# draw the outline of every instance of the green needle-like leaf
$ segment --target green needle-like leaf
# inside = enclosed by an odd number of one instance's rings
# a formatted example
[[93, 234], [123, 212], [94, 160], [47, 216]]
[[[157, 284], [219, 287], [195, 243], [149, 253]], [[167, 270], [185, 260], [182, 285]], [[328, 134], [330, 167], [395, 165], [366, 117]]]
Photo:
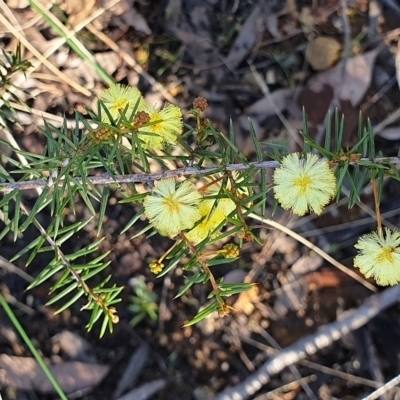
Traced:
[[178, 292], [174, 298], [175, 299], [179, 298], [181, 296], [195, 284], [200, 283], [204, 280], [204, 275], [203, 271], [199, 270], [194, 274]]
[[99, 218], [97, 233], [97, 236], [99, 236], [101, 231], [102, 226], [104, 221], [105, 215], [106, 210], [110, 193], [109, 186], [104, 186], [103, 188], [101, 201], [100, 202], [100, 209], [98, 218]]
[[42, 192], [39, 196], [34, 205], [32, 209], [30, 210], [26, 220], [21, 226], [20, 229], [21, 232], [25, 231], [31, 223], [35, 220], [38, 213], [51, 203], [53, 197], [49, 196], [50, 191], [50, 187], [45, 187]]
[[218, 305], [216, 301], [214, 301], [196, 315], [192, 320], [185, 324], [184, 323], [184, 327], [187, 327], [195, 324], [201, 321], [209, 316], [213, 313], [218, 310]]
[[43, 6], [35, 0], [30, 0], [29, 3], [34, 11], [38, 13], [60, 37], [64, 38], [68, 46], [70, 46], [73, 51], [89, 64], [92, 69], [96, 72], [98, 76], [102, 78], [104, 82], [110, 85], [114, 83], [113, 79], [109, 76], [107, 72], [101, 67], [92, 54], [88, 51], [86, 47], [81, 44], [76, 38], [72, 39], [65, 35], [64, 31], [61, 27], [61, 23], [56, 19], [50, 17], [48, 13], [43, 7]]
[[68, 301], [62, 306], [55, 311], [55, 314], [59, 314], [61, 313], [70, 307], [74, 304], [85, 294], [83, 290], [80, 290]]
[[71, 284], [61, 292], [59, 293], [46, 303], [47, 306], [51, 305], [59, 301], [65, 297], [65, 296], [73, 291], [78, 287], [78, 283], [76, 282], [72, 282], [72, 284]]

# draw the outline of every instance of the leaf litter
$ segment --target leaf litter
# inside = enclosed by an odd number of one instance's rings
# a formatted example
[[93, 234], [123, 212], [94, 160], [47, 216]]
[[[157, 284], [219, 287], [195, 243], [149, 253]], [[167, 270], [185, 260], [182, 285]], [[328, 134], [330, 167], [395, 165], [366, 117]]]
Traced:
[[[399, 73], [393, 53], [381, 51], [368, 38], [360, 39], [364, 28], [368, 26], [368, 11], [361, 0], [355, 1], [356, 7], [348, 8], [354, 52], [346, 59], [329, 61], [319, 73], [308, 66], [306, 56], [308, 41], [299, 18], [308, 18], [309, 28], [317, 31], [318, 35], [334, 39], [343, 44], [343, 27], [339, 1], [315, 1], [312, 6], [299, 2], [292, 7], [281, 1], [202, 2], [169, 0], [164, 8], [131, 1], [121, 2], [94, 20], [92, 25], [138, 60], [143, 60], [138, 69], [129, 65], [103, 41], [84, 29], [79, 36], [107, 71], [121, 82], [134, 82], [148, 95], [151, 87], [144, 77], [143, 71], [168, 88], [173, 87], [177, 102], [185, 108], [201, 91], [209, 100], [209, 116], [225, 132], [231, 118], [249, 158], [253, 154], [245, 122], [249, 115], [259, 127], [258, 134], [261, 141], [273, 141], [278, 136], [293, 145], [282, 121], [273, 114], [277, 110], [295, 126], [301, 126], [301, 112], [303, 105], [310, 118], [310, 130], [316, 135], [336, 95], [350, 127], [346, 135], [347, 145], [355, 142], [359, 107], [374, 97], [374, 102], [367, 115], [378, 125], [386, 116], [400, 107], [398, 88], [384, 86], [387, 81], [375, 66], [383, 66], [389, 77]], [[241, 304], [242, 313], [224, 320], [211, 321], [206, 333], [195, 327], [182, 328], [183, 324], [192, 317], [194, 310], [190, 302], [173, 300], [176, 288], [183, 283], [182, 271], [171, 277], [171, 284], [166, 284], [164, 301], [170, 312], [161, 329], [150, 321], [144, 321], [133, 330], [128, 326], [129, 314], [117, 329], [115, 335], [99, 343], [89, 335], [89, 354], [96, 354], [97, 364], [70, 360], [71, 354], [66, 347], [48, 346], [54, 329], [59, 333], [66, 329], [84, 336], [85, 321], [79, 314], [73, 319], [66, 314], [53, 318], [51, 309], [42, 314], [36, 309], [37, 319], [27, 319], [26, 328], [31, 337], [37, 338], [38, 345], [59, 361], [58, 368], [64, 376], [77, 376], [69, 391], [87, 385], [95, 388], [90, 398], [125, 394], [114, 391], [130, 364], [126, 354], [138, 355], [143, 340], [152, 348], [137, 366], [139, 377], [135, 388], [156, 399], [189, 399], [195, 394], [215, 394], [227, 387], [244, 380], [248, 374], [244, 355], [258, 368], [265, 353], [252, 347], [242, 347], [226, 333], [235, 321], [247, 327], [247, 336], [261, 340], [257, 329], [251, 330], [252, 324], [267, 329], [283, 348], [336, 318], [344, 310], [356, 305], [368, 295], [355, 284], [324, 264], [314, 271], [310, 259], [300, 255], [307, 250], [297, 244], [291, 252], [275, 248], [265, 257], [257, 247], [249, 246], [244, 250], [246, 272], [258, 265], [264, 266], [256, 279], [258, 292], [246, 300], [252, 307]], [[119, 227], [132, 217], [110, 209], [103, 251], [113, 248], [113, 269], [116, 281], [123, 283], [132, 276], [145, 275], [149, 285], [161, 295], [162, 287], [145, 271], [145, 261], [163, 251], [164, 244], [154, 240], [149, 245], [138, 239], [132, 243], [117, 234]], [[23, 94], [22, 99], [32, 101], [33, 108], [59, 116], [66, 115], [72, 121], [72, 110], [83, 105], [90, 107], [92, 102], [62, 82], [41, 64], [29, 80], [29, 91], [36, 96], [33, 100]], [[49, 59], [56, 67], [95, 93], [103, 89], [104, 84], [71, 49], [62, 44]], [[25, 33], [43, 54], [60, 39], [41, 20], [38, 24], [26, 2], [11, 0], [7, 3], [22, 28], [35, 21]], [[1, 339], [1, 362], [16, 390], [52, 391], [43, 380], [29, 386], [17, 372], [26, 367], [28, 376], [38, 369], [32, 358], [11, 356], [13, 345]], [[354, 360], [364, 366], [365, 352], [339, 345], [315, 356], [317, 361], [331, 366], [336, 364], [343, 372], [369, 376], [368, 368], [354, 368]], [[348, 221], [348, 211], [339, 208], [317, 221], [308, 221], [308, 231], [315, 230], [314, 241], [328, 237], [331, 246], [343, 247], [337, 256], [348, 257], [349, 247], [342, 243], [340, 230], [330, 236], [326, 230]], [[106, 4], [88, 1], [82, 9], [78, 1], [62, 2], [69, 27], [77, 26]], [[328, 396], [359, 398], [368, 391], [361, 385], [348, 386], [345, 380], [335, 380], [324, 374]], [[15, 132], [16, 141], [25, 149], [40, 152], [44, 144], [33, 126], [22, 132]], [[386, 155], [397, 153], [399, 142], [398, 128], [394, 125], [382, 131], [379, 146]], [[397, 373], [398, 365], [387, 354], [396, 351], [387, 344], [400, 342], [395, 332], [390, 340], [377, 341], [380, 360]], [[388, 311], [386, 330], [371, 322], [376, 340], [400, 329], [397, 313]], [[390, 17], [382, 6], [379, 30], [374, 31], [385, 41], [394, 21], [400, 21], [395, 9]], [[268, 85], [270, 98], [264, 97], [257, 86], [249, 79], [250, 61]], [[294, 378], [283, 372], [264, 392], [288, 383]], [[10, 258], [17, 249], [9, 242], [0, 243], [1, 254]], [[37, 290], [31, 295], [40, 307], [46, 302], [46, 293]], [[9, 32], [2, 32], [4, 46], [15, 44]], [[6, 284], [12, 287], [20, 285], [15, 276], [7, 274]], [[201, 289], [195, 289], [192, 296], [202, 302], [207, 294]], [[296, 271], [295, 266], [307, 259], [308, 270]], [[355, 209], [352, 216], [359, 219], [365, 217], [363, 210]], [[39, 262], [29, 268], [33, 275], [41, 269]], [[84, 218], [84, 205], [77, 205], [77, 214]], [[25, 302], [22, 291], [15, 293], [19, 301]], [[288, 392], [293, 399], [298, 392], [297, 388]], [[158, 393], [149, 394], [152, 386], [158, 388]], [[260, 229], [260, 235], [268, 236], [268, 230]], [[130, 390], [129, 384], [121, 384], [125, 392]], [[82, 366], [90, 375], [80, 374]], [[300, 282], [300, 288], [294, 289], [294, 282]], [[129, 306], [127, 295], [122, 305]], [[89, 242], [93, 233], [87, 231]], [[138, 391], [130, 396], [137, 399]], [[310, 372], [303, 366], [302, 373]], [[172, 371], [167, 382], [167, 371]], [[230, 270], [221, 270], [223, 276]]]

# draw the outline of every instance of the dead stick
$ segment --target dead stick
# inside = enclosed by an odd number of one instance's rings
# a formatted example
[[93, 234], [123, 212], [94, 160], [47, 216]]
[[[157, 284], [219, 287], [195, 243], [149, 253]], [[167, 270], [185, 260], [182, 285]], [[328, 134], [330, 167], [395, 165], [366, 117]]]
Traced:
[[400, 284], [382, 292], [371, 296], [357, 309], [348, 311], [343, 314], [343, 318], [332, 323], [324, 326], [317, 332], [302, 339], [285, 349], [278, 355], [270, 359], [257, 371], [251, 375], [241, 383], [232, 388], [228, 389], [216, 396], [215, 400], [244, 400], [255, 394], [259, 390], [270, 381], [271, 377], [277, 374], [287, 367], [305, 358], [330, 345], [341, 338], [346, 334], [359, 328], [368, 322], [382, 311], [400, 300]]
[[[232, 164], [208, 167], [188, 167], [160, 172], [144, 174], [116, 175], [112, 177], [106, 173], [100, 176], [89, 176], [85, 178], [85, 182], [89, 182], [95, 185], [105, 185], [119, 183], [141, 183], [168, 178], [172, 177], [202, 175], [209, 175], [227, 171], [245, 171], [253, 168], [260, 169], [275, 168], [279, 166], [279, 162], [275, 161], [257, 161], [244, 164]], [[50, 185], [46, 179], [41, 180], [35, 180], [15, 182], [0, 182], [0, 192], [6, 194], [16, 190], [28, 190], [36, 188], [43, 188]], [[362, 161], [385, 164], [400, 164], [400, 157], [377, 157], [375, 158], [361, 158], [358, 162]], [[72, 186], [76, 180], [76, 183], [83, 184], [83, 179], [79, 177], [69, 177]], [[63, 187], [64, 182], [61, 178], [58, 184]], [[349, 165], [355, 165], [357, 162], [352, 161]]]

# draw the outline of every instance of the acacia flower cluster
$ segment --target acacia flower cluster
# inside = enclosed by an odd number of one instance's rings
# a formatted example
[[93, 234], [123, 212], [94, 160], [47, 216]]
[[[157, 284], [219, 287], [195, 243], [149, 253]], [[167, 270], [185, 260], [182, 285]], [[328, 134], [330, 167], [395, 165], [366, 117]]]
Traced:
[[[221, 197], [219, 198], [204, 198], [199, 207], [202, 219], [195, 227], [186, 234], [186, 238], [195, 244], [199, 243], [214, 233], [217, 233], [216, 230], [219, 226], [221, 228], [226, 222], [228, 217], [237, 207], [236, 203], [229, 197]], [[217, 196], [221, 190], [221, 185], [219, 181], [207, 186], [206, 194], [210, 196]], [[240, 195], [247, 197], [249, 196], [249, 190], [246, 188], [240, 188]], [[225, 189], [229, 192], [232, 188], [230, 182], [228, 182]], [[242, 179], [237, 179], [237, 175], [234, 174], [235, 181], [239, 183]]]
[[[97, 98], [102, 102], [109, 112], [113, 120], [118, 120], [124, 111], [128, 118], [135, 109], [138, 111], [144, 111], [146, 107], [146, 103], [140, 91], [136, 88], [120, 84], [114, 84], [102, 92]], [[105, 114], [102, 122], [110, 122], [107, 114]]]
[[[133, 120], [134, 134], [137, 134], [142, 142], [142, 148], [149, 149], [161, 150], [165, 144], [175, 144], [182, 131], [183, 126], [182, 113], [179, 107], [169, 104], [160, 110], [158, 110], [146, 101], [139, 90], [136, 88], [119, 84], [114, 84], [108, 89], [102, 92], [98, 97], [107, 109], [114, 122], [119, 120], [123, 113], [127, 120]], [[103, 139], [105, 135], [96, 135], [96, 133], [91, 133], [91, 137], [97, 143]], [[108, 114], [104, 111], [103, 122], [107, 123], [111, 122]], [[108, 135], [105, 139], [109, 139]]]
[[138, 129], [138, 134], [143, 143], [143, 147], [159, 150], [163, 148], [164, 143], [173, 144], [177, 142], [177, 138], [181, 134], [183, 125], [182, 118], [182, 112], [177, 106], [170, 104], [158, 111], [153, 107], [148, 104], [146, 110], [149, 116], [149, 122]]
[[[163, 236], [175, 236], [184, 231], [187, 239], [193, 244], [197, 244], [216, 233], [225, 225], [228, 216], [238, 207], [237, 200], [238, 196], [219, 196], [222, 186], [218, 178], [203, 191], [204, 197], [188, 179], [178, 185], [173, 177], [155, 182], [155, 189], [144, 200], [145, 214], [154, 228]], [[309, 153], [304, 156], [299, 153], [292, 153], [283, 158], [280, 167], [275, 170], [273, 177], [275, 197], [282, 207], [300, 216], [308, 212], [313, 212], [318, 215], [322, 213], [323, 209], [336, 193], [336, 179], [327, 161]], [[182, 111], [171, 103], [159, 110], [147, 103], [138, 89], [116, 83], [99, 95], [99, 99], [108, 110], [102, 122], [110, 123], [110, 116], [115, 123], [124, 114], [126, 120], [132, 121], [132, 133], [138, 135], [143, 148], [161, 150], [165, 144], [175, 144], [183, 128]], [[386, 229], [384, 234], [382, 230], [362, 236], [355, 246], [359, 252], [354, 261], [354, 265], [367, 277], [374, 277], [379, 285], [393, 285], [400, 282], [400, 233]], [[94, 131], [89, 135], [95, 143], [108, 139], [114, 135], [113, 131], [99, 126], [98, 132]], [[205, 99], [197, 99], [194, 108], [200, 112], [208, 105]], [[163, 268], [162, 262], [153, 262], [150, 269], [155, 273], [160, 273]], [[240, 194], [236, 188], [236, 195], [249, 197], [250, 193], [246, 189]], [[229, 179], [225, 189], [229, 193], [232, 189]]]
[[[179, 233], [185, 230], [191, 229], [186, 235], [187, 239], [195, 244], [199, 243], [207, 237], [220, 225], [222, 226], [228, 216], [236, 207], [235, 202], [229, 198], [224, 198], [214, 199], [204, 198], [192, 183], [187, 180], [178, 185], [173, 178], [169, 178], [155, 182], [155, 187], [152, 193], [146, 197], [144, 202], [145, 214], [153, 226], [163, 235], [168, 235], [175, 236]], [[217, 195], [222, 188], [219, 182], [208, 187], [208, 194]], [[227, 187], [228, 191], [230, 187], [228, 183]], [[195, 227], [196, 222], [200, 222]]]
[[302, 158], [299, 153], [293, 153], [283, 158], [281, 165], [275, 171], [273, 176], [275, 197], [284, 209], [291, 209], [293, 213], [301, 216], [309, 211], [313, 211], [317, 215], [321, 214], [322, 210], [329, 202], [336, 192], [336, 179], [327, 161], [321, 159], [317, 156], [309, 153], [306, 158]]
[[358, 254], [354, 260], [354, 267], [359, 268], [361, 273], [367, 278], [373, 277], [379, 285], [385, 286], [390, 285], [394, 285], [400, 282], [400, 232], [395, 232], [385, 227], [384, 231], [381, 229], [362, 236], [358, 241], [354, 247], [358, 250]]
[[205, 239], [211, 234], [215, 231], [218, 226], [222, 225], [226, 218], [226, 216], [220, 207], [216, 207], [215, 209], [211, 211], [207, 200], [203, 200], [199, 207], [200, 212], [202, 220], [192, 229], [186, 234], [187, 239], [191, 242], [195, 244], [199, 243]]
[[170, 235], [175, 236], [184, 230], [192, 228], [197, 221], [201, 218], [201, 214], [199, 210], [199, 206], [202, 196], [197, 190], [193, 183], [188, 180], [183, 181], [177, 188], [176, 183], [174, 178], [169, 178], [155, 182], [155, 187], [152, 193], [145, 198], [144, 203], [145, 214], [154, 228], [158, 230], [161, 235], [166, 236]]
[[115, 136], [115, 132], [112, 130], [106, 127], [98, 127], [98, 128], [90, 130], [88, 133], [88, 135], [94, 143], [98, 144], [102, 142], [110, 139]]

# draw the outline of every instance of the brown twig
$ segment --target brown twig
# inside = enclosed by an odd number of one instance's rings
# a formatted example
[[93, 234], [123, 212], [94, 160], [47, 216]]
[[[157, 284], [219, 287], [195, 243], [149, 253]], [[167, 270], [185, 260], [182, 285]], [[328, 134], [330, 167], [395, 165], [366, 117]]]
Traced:
[[361, 400], [374, 400], [378, 398], [391, 389], [400, 383], [400, 375], [397, 375], [396, 377], [389, 381], [383, 386]]
[[373, 292], [377, 292], [377, 288], [359, 275], [349, 268], [340, 263], [335, 259], [317, 246], [293, 231], [273, 220], [267, 219], [260, 216], [254, 213], [251, 213], [247, 216], [251, 218], [278, 229], [294, 239], [300, 243], [306, 246], [311, 250], [312, 250], [334, 266]]
[[214, 400], [243, 400], [247, 399], [254, 394], [270, 381], [271, 377], [277, 374], [287, 367], [305, 358], [330, 345], [341, 338], [348, 333], [359, 328], [367, 323], [374, 317], [384, 310], [400, 300], [400, 284], [385, 290], [381, 293], [370, 296], [359, 308], [346, 312], [346, 316], [330, 324], [324, 326], [317, 332], [302, 339], [285, 349], [278, 355], [270, 359], [257, 371], [240, 384], [217, 395]]
[[[116, 175], [112, 177], [108, 174], [104, 174], [100, 176], [86, 177], [84, 182], [96, 185], [106, 185], [120, 183], [144, 183], [172, 177], [203, 175], [211, 175], [218, 172], [231, 171], [243, 171], [255, 168], [258, 169], [277, 168], [280, 164], [276, 161], [259, 161], [255, 162], [250, 162], [246, 164], [229, 164], [225, 166], [205, 167], [188, 167], [160, 172], [155, 173], [143, 174]], [[0, 193], [9, 193], [15, 190], [27, 190], [46, 187], [49, 183], [45, 180], [31, 180], [22, 182], [0, 182]], [[375, 158], [362, 158], [356, 162], [350, 162], [351, 166], [361, 161], [367, 162], [391, 164], [400, 164], [400, 157], [377, 157]], [[75, 183], [83, 184], [82, 178], [71, 178], [71, 183]], [[61, 178], [59, 182], [59, 186], [63, 186], [64, 182]]]
[[[72, 266], [65, 255], [57, 244], [47, 233], [45, 229], [39, 222], [35, 217], [34, 219], [34, 223], [36, 227], [48, 243], [56, 255], [61, 261], [65, 269], [67, 269], [78, 285], [84, 292], [89, 301], [87, 305], [82, 308], [87, 308], [92, 301], [98, 304], [107, 314], [111, 315], [115, 312], [113, 307], [107, 307], [101, 295], [97, 295], [86, 283], [79, 274]], [[24, 214], [29, 217], [30, 211], [21, 202], [20, 207]]]
[[203, 255], [197, 251], [196, 247], [187, 239], [183, 232], [179, 234], [183, 241], [184, 240], [193, 256], [197, 257], [197, 259], [205, 275], [208, 276], [217, 300], [219, 307], [223, 307], [224, 305], [219, 295], [220, 293], [220, 289], [218, 284], [215, 279], [215, 278], [207, 264], [206, 260], [205, 260]]

